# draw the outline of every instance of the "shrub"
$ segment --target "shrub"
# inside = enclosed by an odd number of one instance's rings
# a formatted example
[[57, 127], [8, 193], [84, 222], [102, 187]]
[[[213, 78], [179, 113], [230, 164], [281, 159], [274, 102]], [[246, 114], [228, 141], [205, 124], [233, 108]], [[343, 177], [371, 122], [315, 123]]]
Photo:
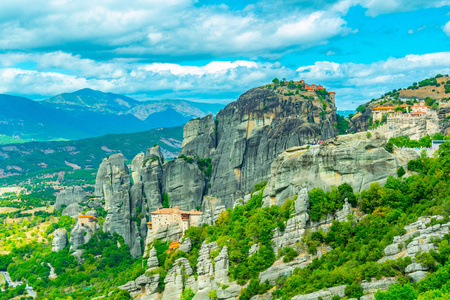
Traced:
[[393, 153], [393, 148], [394, 144], [392, 142], [388, 142], [385, 146], [385, 150], [390, 153]]
[[193, 288], [189, 287], [188, 288], [183, 290], [180, 297], [180, 300], [191, 300], [195, 295], [195, 294], [192, 289]]
[[403, 167], [400, 167], [397, 171], [397, 176], [400, 178], [405, 175], [406, 172], [405, 171]]

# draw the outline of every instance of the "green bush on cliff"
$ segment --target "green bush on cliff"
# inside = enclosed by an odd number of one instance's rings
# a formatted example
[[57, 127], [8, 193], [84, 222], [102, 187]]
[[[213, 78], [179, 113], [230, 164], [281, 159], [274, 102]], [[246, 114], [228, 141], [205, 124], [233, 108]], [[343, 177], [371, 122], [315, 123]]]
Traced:
[[352, 206], [356, 206], [356, 197], [353, 193], [353, 189], [348, 183], [344, 183], [337, 187], [332, 187], [331, 191], [325, 193], [322, 189], [314, 188], [309, 191], [310, 203], [311, 207], [309, 213], [311, 220], [320, 220], [321, 217], [334, 212], [337, 210], [342, 209], [346, 198]]

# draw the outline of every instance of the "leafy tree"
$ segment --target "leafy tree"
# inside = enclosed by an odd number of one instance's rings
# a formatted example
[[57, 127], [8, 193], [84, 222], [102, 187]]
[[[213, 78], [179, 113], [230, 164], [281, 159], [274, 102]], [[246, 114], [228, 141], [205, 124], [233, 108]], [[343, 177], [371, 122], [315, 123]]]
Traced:
[[405, 171], [403, 167], [401, 166], [397, 171], [397, 176], [400, 178], [405, 175], [406, 172]]
[[170, 208], [169, 194], [167, 193], [163, 193], [163, 202], [162, 204], [164, 208]]
[[375, 295], [375, 299], [378, 300], [412, 300], [417, 299], [418, 294], [410, 284], [407, 284], [403, 286], [399, 284], [393, 284], [386, 292], [382, 292], [378, 291]]

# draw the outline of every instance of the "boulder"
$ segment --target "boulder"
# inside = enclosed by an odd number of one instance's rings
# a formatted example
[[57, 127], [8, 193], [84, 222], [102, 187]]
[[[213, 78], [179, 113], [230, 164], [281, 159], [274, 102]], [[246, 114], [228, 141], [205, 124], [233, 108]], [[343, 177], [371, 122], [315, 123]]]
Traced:
[[158, 267], [159, 265], [157, 257], [157, 252], [155, 248], [153, 247], [150, 252], [149, 255], [149, 257], [147, 261], [147, 267], [150, 268]]
[[68, 243], [67, 230], [62, 228], [58, 229], [56, 229], [53, 234], [52, 247], [52, 251], [57, 252], [58, 252], [66, 247]]
[[189, 237], [185, 237], [182, 243], [180, 244], [179, 249], [179, 250], [187, 253], [191, 250], [192, 246], [192, 243]]
[[409, 274], [408, 274], [412, 279], [415, 283], [416, 283], [421, 280], [425, 278], [427, 273], [428, 272], [420, 271], [415, 271], [417, 272], [413, 272]]

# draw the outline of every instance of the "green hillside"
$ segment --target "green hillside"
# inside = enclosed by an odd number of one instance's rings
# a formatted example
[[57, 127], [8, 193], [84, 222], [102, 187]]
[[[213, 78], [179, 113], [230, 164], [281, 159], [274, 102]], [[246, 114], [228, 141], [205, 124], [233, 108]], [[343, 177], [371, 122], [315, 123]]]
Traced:
[[[175, 127], [171, 128], [161, 128], [137, 133], [121, 134], [114, 134], [93, 138], [70, 141], [38, 142], [32, 142], [20, 144], [12, 144], [0, 146], [0, 177], [5, 177], [13, 175], [20, 175], [37, 173], [38, 174], [53, 173], [59, 170], [76, 170], [97, 169], [102, 160], [109, 155], [116, 153], [122, 153], [127, 159], [131, 160], [137, 154], [144, 151], [156, 144], [160, 145], [166, 158], [171, 158], [178, 155], [181, 146], [182, 136], [182, 127]], [[11, 184], [14, 179], [14, 177], [0, 179], [0, 184]]]

